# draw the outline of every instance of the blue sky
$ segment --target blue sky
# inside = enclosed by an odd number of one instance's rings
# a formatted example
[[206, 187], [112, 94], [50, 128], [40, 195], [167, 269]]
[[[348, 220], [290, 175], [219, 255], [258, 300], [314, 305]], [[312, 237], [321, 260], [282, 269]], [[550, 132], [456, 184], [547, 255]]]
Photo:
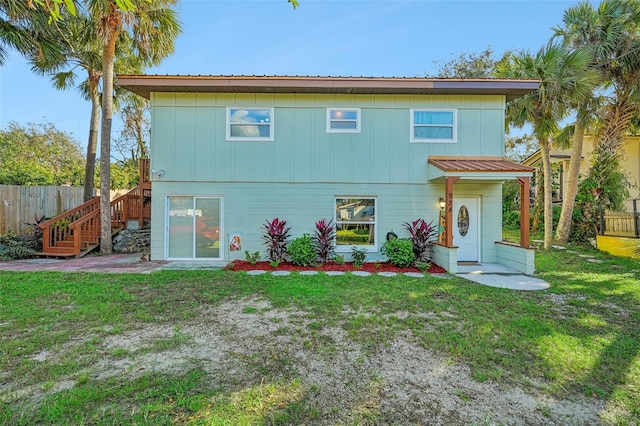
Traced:
[[[561, 22], [563, 12], [576, 1], [548, 0], [465, 1], [399, 0], [368, 1], [362, 0], [300, 0], [300, 6], [295, 10], [284, 0], [245, 1], [183, 0], [179, 8], [184, 31], [177, 42], [175, 54], [158, 67], [150, 70], [148, 74], [213, 75], [319, 75], [342, 76], [423, 76], [437, 74], [438, 62], [444, 62], [461, 53], [479, 52], [490, 46], [496, 53], [508, 49], [536, 51], [553, 35], [551, 28]], [[0, 68], [0, 127], [5, 128], [9, 122], [28, 123], [52, 123], [61, 130], [69, 132], [84, 146], [87, 138], [90, 106], [75, 90], [59, 91], [51, 86], [48, 77], [35, 76], [25, 61], [14, 52], [5, 66]]]

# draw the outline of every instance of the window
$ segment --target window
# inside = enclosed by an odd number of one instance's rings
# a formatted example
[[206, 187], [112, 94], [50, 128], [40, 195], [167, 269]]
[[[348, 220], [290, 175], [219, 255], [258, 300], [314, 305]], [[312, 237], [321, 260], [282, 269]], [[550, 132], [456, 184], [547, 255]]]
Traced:
[[327, 120], [326, 131], [332, 133], [360, 133], [360, 108], [327, 108]]
[[411, 142], [433, 142], [452, 143], [456, 142], [457, 135], [456, 128], [456, 121], [457, 117], [456, 110], [417, 110], [411, 109]]
[[226, 122], [227, 140], [246, 141], [273, 141], [273, 108], [227, 108]]
[[376, 244], [375, 221], [376, 198], [345, 198], [335, 198], [336, 248], [337, 251], [351, 251], [352, 246], [364, 247], [375, 250]]

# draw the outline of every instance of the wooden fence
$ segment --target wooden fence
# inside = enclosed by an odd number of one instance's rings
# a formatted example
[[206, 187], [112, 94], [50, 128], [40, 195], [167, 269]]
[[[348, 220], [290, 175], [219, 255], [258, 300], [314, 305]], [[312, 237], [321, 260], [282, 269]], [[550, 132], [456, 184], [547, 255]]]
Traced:
[[31, 223], [35, 220], [33, 215], [51, 217], [73, 208], [83, 203], [83, 187], [53, 186], [32, 186], [0, 185], [0, 234], [5, 234], [9, 232], [20, 233], [28, 229], [27, 223]]
[[640, 216], [638, 210], [638, 205], [637, 200], [633, 200], [633, 212], [612, 212], [600, 213], [600, 235], [612, 236], [636, 238], [640, 238]]

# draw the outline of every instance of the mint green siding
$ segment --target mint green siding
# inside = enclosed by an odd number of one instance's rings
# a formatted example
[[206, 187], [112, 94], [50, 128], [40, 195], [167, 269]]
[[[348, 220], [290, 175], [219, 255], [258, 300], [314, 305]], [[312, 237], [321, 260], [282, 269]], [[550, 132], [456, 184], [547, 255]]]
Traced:
[[[267, 219], [284, 218], [292, 228], [291, 235], [296, 237], [313, 232], [314, 223], [320, 218], [334, 218], [334, 197], [339, 196], [376, 197], [376, 240], [379, 246], [368, 255], [369, 260], [383, 258], [379, 251], [387, 232], [392, 231], [402, 237], [408, 236], [402, 225], [403, 222], [411, 221], [421, 217], [437, 226], [439, 212], [438, 201], [445, 189], [442, 184], [317, 184], [194, 182], [187, 184], [176, 182], [154, 182], [152, 202], [152, 259], [165, 259], [166, 197], [183, 195], [196, 196], [221, 196], [223, 200], [223, 225], [221, 246], [225, 247], [224, 260], [244, 259], [244, 250], [264, 252], [261, 239], [262, 225]], [[456, 196], [480, 195], [481, 237], [481, 254], [483, 261], [492, 262], [496, 259], [495, 241], [501, 241], [501, 184], [493, 182], [460, 183], [456, 188]], [[233, 234], [242, 234], [243, 244], [241, 252], [228, 252], [228, 237]]]
[[[382, 259], [380, 250], [387, 232], [392, 231], [402, 237], [408, 236], [401, 223], [423, 218], [437, 225], [439, 213], [438, 199], [444, 195], [443, 179], [428, 180], [436, 175], [427, 161], [429, 155], [468, 156], [502, 156], [504, 152], [504, 96], [436, 96], [260, 94], [174, 94], [152, 93], [152, 124], [151, 167], [164, 170], [162, 177], [153, 176], [151, 259], [166, 259], [167, 196], [199, 196], [222, 197], [221, 249], [224, 260], [244, 259], [244, 250], [264, 252], [261, 237], [263, 223], [276, 217], [287, 220], [292, 229], [292, 238], [313, 232], [315, 222], [322, 218], [334, 218], [336, 197], [376, 198], [376, 248], [369, 253], [368, 260]], [[480, 254], [483, 262], [498, 261], [495, 241], [501, 241], [501, 182], [462, 179], [454, 185], [454, 195], [479, 197], [481, 223]], [[457, 110], [457, 143], [410, 143], [410, 112], [412, 108]], [[226, 107], [256, 107], [273, 108], [273, 141], [226, 141]], [[360, 108], [361, 114], [361, 133], [326, 133], [326, 111], [328, 107]], [[242, 234], [242, 251], [228, 251], [229, 235]]]
[[[427, 179], [427, 159], [428, 155], [503, 156], [503, 96], [406, 96], [292, 95], [164, 94], [154, 93], [153, 98], [152, 168], [165, 170], [163, 181], [201, 181], [330, 183], [347, 182], [370, 183], [424, 183]], [[410, 143], [410, 108], [454, 108], [458, 110], [458, 143]], [[274, 107], [274, 141], [226, 141], [226, 110], [228, 106], [253, 107]], [[361, 133], [326, 133], [326, 107], [361, 107]]]

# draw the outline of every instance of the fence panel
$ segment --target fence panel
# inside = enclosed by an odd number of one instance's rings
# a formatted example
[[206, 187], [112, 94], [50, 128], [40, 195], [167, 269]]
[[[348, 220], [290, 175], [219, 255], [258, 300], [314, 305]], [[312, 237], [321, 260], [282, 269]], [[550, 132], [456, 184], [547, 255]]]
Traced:
[[24, 223], [32, 223], [35, 215], [39, 216], [52, 217], [82, 204], [83, 200], [83, 187], [55, 186], [32, 186], [0, 185], [0, 235], [11, 231], [17, 233], [23, 232], [29, 228]]
[[606, 235], [612, 237], [623, 237], [640, 238], [640, 213], [638, 210], [638, 200], [631, 200], [633, 211], [631, 212], [604, 212], [603, 206], [600, 206], [600, 224], [598, 233], [601, 235]]

